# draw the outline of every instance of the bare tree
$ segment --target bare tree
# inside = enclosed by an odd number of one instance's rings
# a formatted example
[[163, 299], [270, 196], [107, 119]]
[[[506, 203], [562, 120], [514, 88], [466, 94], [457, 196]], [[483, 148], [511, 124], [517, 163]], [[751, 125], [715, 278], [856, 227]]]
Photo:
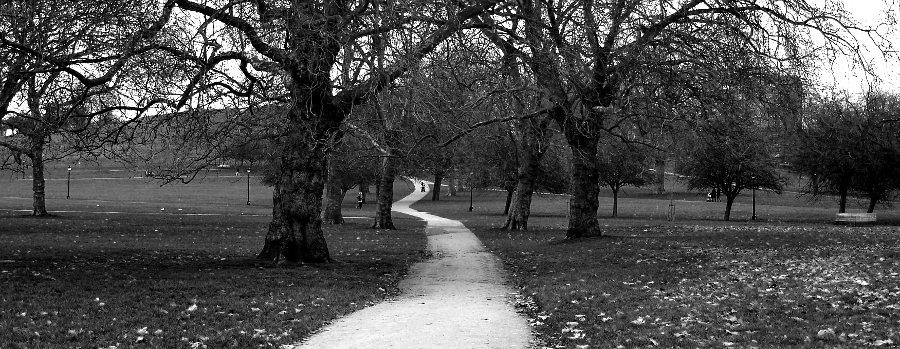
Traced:
[[618, 211], [618, 195], [621, 188], [627, 185], [638, 187], [645, 185], [648, 181], [647, 168], [649, 156], [648, 155], [649, 149], [641, 149], [639, 145], [624, 143], [614, 139], [600, 144], [601, 149], [598, 158], [600, 163], [599, 174], [600, 181], [611, 189], [613, 196], [613, 202], [612, 217], [617, 217]]
[[[599, 183], [597, 172], [597, 145], [602, 136], [615, 133], [619, 123], [632, 117], [628, 97], [641, 82], [641, 75], [653, 67], [670, 67], [674, 70], [703, 76], [702, 72], [734, 70], [716, 57], [740, 50], [741, 54], [749, 54], [757, 61], [776, 66], [783, 62], [802, 62], [818, 49], [809, 37], [814, 34], [825, 37], [825, 52], [832, 54], [854, 53], [852, 30], [877, 35], [874, 31], [857, 27], [838, 6], [815, 6], [805, 1], [776, 2], [743, 0], [739, 1], [568, 1], [546, 2], [524, 0], [510, 11], [523, 20], [492, 25], [494, 32], [513, 38], [522, 38], [516, 52], [527, 64], [537, 86], [545, 91], [547, 97], [542, 107], [561, 129], [571, 150], [573, 173], [567, 239], [603, 234], [597, 222]], [[681, 80], [699, 96], [705, 87], [695, 78]]]
[[122, 90], [136, 91], [134, 82], [124, 76], [133, 67], [136, 56], [156, 48], [158, 32], [169, 19], [174, 3], [115, 2], [98, 7], [91, 1], [70, 1], [43, 0], [39, 1], [11, 1], [0, 4], [0, 71], [0, 125], [15, 132], [12, 136], [0, 138], [0, 146], [9, 150], [18, 164], [22, 154], [30, 160], [33, 176], [33, 215], [46, 215], [44, 176], [44, 163], [76, 152], [93, 150], [119, 139], [121, 128], [158, 102], [139, 93], [131, 97], [123, 96]]
[[760, 130], [738, 122], [728, 121], [726, 123], [715, 123], [699, 129], [697, 137], [688, 158], [679, 165], [679, 172], [684, 175], [689, 189], [717, 190], [726, 196], [726, 206], [724, 216], [725, 221], [730, 220], [730, 215], [735, 198], [745, 189], [769, 189], [780, 193], [783, 179], [779, 176], [777, 162], [773, 156], [771, 145], [761, 134]]
[[[228, 40], [220, 44], [233, 53], [226, 60], [224, 51], [217, 54], [224, 61], [246, 63], [254, 68], [236, 76], [243, 80], [228, 85], [243, 87], [237, 91], [246, 91], [262, 70], [283, 78], [285, 90], [281, 100], [289, 106], [278, 143], [275, 162], [273, 218], [259, 258], [282, 262], [325, 262], [331, 259], [321, 226], [321, 200], [326, 172], [325, 156], [329, 143], [354, 107], [366, 102], [414, 66], [452, 34], [463, 28], [465, 21], [493, 6], [499, 1], [482, 1], [455, 3], [431, 2], [408, 3], [339, 1], [287, 2], [265, 0], [221, 3], [214, 1], [176, 0], [179, 9], [202, 16], [206, 22], [225, 29], [215, 40]], [[383, 57], [383, 68], [375, 71], [362, 69], [358, 80], [338, 82], [333, 74], [333, 70], [365, 65]], [[390, 47], [383, 56], [373, 44], [380, 34], [389, 38], [404, 38], [409, 45]], [[195, 76], [209, 76], [211, 69], [207, 63]]]
[[[861, 100], [851, 100], [846, 96], [838, 96], [811, 101], [807, 113], [809, 117], [798, 131], [798, 141], [790, 152], [789, 158], [794, 169], [817, 180], [810, 182], [809, 192], [818, 197], [827, 194], [837, 194], [839, 202], [839, 212], [844, 213], [847, 208], [848, 198], [852, 195], [868, 196], [867, 212], [873, 212], [877, 204], [890, 197], [900, 186], [898, 169], [900, 164], [900, 146], [898, 140], [900, 125], [892, 121], [900, 107], [896, 96], [870, 90]], [[826, 189], [819, 191], [819, 185]]]

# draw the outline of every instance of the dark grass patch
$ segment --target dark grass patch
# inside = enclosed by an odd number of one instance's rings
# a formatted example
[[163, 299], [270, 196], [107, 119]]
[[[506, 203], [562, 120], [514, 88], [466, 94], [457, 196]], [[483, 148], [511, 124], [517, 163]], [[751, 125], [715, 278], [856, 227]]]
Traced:
[[67, 347], [104, 347], [120, 344], [137, 347], [185, 347], [197, 342], [211, 347], [260, 347], [295, 342], [330, 320], [396, 294], [396, 283], [411, 263], [423, 258], [424, 236], [414, 222], [404, 222], [409, 229], [394, 231], [374, 231], [357, 224], [326, 227], [331, 251], [339, 263], [288, 267], [276, 267], [252, 258], [264, 238], [260, 222], [248, 222], [226, 217], [202, 217], [118, 216], [103, 219], [88, 216], [51, 218], [28, 218], [0, 216], [0, 279], [1, 327], [11, 330], [0, 332], [0, 347], [50, 348]]
[[[806, 219], [790, 220], [794, 212], [819, 214], [823, 218], [834, 213], [815, 207], [767, 207], [788, 221], [727, 222], [704, 218], [703, 203], [697, 202], [698, 209], [681, 211], [684, 220], [673, 223], [647, 215], [625, 219], [600, 219], [606, 236], [572, 241], [565, 240], [565, 197], [537, 197], [533, 208], [541, 214], [531, 220], [530, 232], [509, 232], [496, 229], [503, 223], [502, 200], [482, 197], [474, 212], [467, 212], [468, 196], [417, 203], [413, 208], [463, 220], [493, 252], [502, 258], [515, 283], [521, 288], [517, 299], [546, 346], [571, 348], [700, 347], [784, 348], [898, 346], [900, 336], [900, 228], [887, 226], [865, 228], [835, 227], [829, 223], [815, 225]], [[653, 200], [634, 200], [633, 207], [636, 213], [650, 211]]]
[[[69, 201], [78, 212], [64, 212], [52, 217], [24, 217], [18, 212], [0, 211], [0, 348], [81, 348], [134, 347], [187, 348], [191, 347], [226, 348], [273, 347], [296, 342], [337, 317], [397, 295], [397, 283], [411, 264], [424, 258], [425, 237], [420, 221], [398, 217], [394, 218], [401, 230], [381, 231], [368, 229], [369, 219], [349, 220], [348, 224], [324, 226], [330, 250], [337, 263], [280, 267], [253, 258], [262, 245], [269, 216], [240, 214], [240, 207], [212, 206], [202, 208], [205, 215], [159, 213], [141, 206], [116, 205], [118, 210], [133, 210], [125, 214], [91, 213], [95, 206]], [[354, 203], [344, 206], [345, 214], [352, 212]]]

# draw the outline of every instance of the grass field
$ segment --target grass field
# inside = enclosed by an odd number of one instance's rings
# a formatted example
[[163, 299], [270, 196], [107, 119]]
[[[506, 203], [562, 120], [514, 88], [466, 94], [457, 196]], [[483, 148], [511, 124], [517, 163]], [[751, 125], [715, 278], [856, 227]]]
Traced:
[[567, 196], [540, 196], [535, 200], [528, 232], [508, 232], [497, 229], [503, 224], [503, 192], [475, 192], [473, 212], [468, 212], [469, 193], [435, 202], [423, 201], [412, 208], [464, 221], [494, 253], [503, 259], [519, 291], [516, 300], [547, 347], [564, 348], [633, 348], [644, 347], [723, 348], [783, 348], [896, 347], [900, 342], [900, 234], [900, 215], [895, 208], [879, 212], [878, 227], [836, 227], [832, 225], [836, 205], [828, 201], [810, 202], [793, 194], [757, 193], [757, 221], [749, 220], [752, 209], [747, 196], [739, 198], [730, 222], [721, 222], [723, 203], [707, 203], [699, 193], [675, 192], [676, 222], [666, 222], [667, 196], [656, 196], [643, 189], [626, 189], [619, 207], [621, 218], [606, 218], [611, 210], [611, 197], [601, 198], [601, 225], [606, 236], [575, 241], [565, 241]]
[[[175, 184], [160, 187], [159, 182], [93, 172], [73, 173], [71, 200], [65, 200], [65, 181], [52, 177], [48, 184], [48, 208], [55, 216], [42, 218], [26, 217], [30, 207], [30, 181], [5, 176], [0, 183], [0, 348], [230, 348], [275, 347], [299, 340], [338, 316], [397, 295], [396, 283], [407, 271], [410, 264], [424, 258], [425, 239], [422, 222], [395, 216], [399, 231], [368, 230], [373, 204], [357, 211], [353, 194], [343, 204], [347, 225], [325, 227], [331, 253], [338, 263], [312, 266], [278, 267], [253, 259], [261, 248], [271, 210], [271, 190], [251, 179], [251, 205], [247, 205], [247, 177], [210, 176], [187, 185]], [[398, 198], [413, 190], [406, 182], [394, 183]]]
[[[831, 198], [814, 203], [789, 193], [757, 192], [757, 220], [751, 220], [750, 194], [739, 197], [730, 222], [721, 221], [725, 203], [706, 203], [702, 194], [683, 191], [672, 182], [673, 195], [653, 195], [649, 189], [626, 188], [620, 198], [619, 218], [608, 218], [612, 200], [605, 190], [600, 209], [604, 237], [565, 242], [567, 196], [541, 195], [535, 199], [529, 232], [501, 232], [504, 192], [479, 190], [473, 197], [475, 212], [468, 212], [469, 194], [418, 203], [412, 207], [462, 221], [504, 260], [519, 291], [517, 301], [546, 346], [571, 348], [696, 347], [782, 348], [787, 347], [895, 347], [900, 342], [900, 212], [895, 208], [878, 210], [878, 227], [833, 227], [835, 204]], [[246, 179], [231, 172], [210, 172], [199, 182], [163, 186], [123, 171], [72, 171], [72, 199], [65, 200], [66, 175], [57, 168], [48, 182], [48, 209], [58, 215], [47, 218], [22, 217], [30, 208], [30, 182], [0, 172], [0, 329], [0, 348], [184, 347], [189, 348], [274, 347], [301, 339], [331, 319], [396, 294], [396, 283], [411, 263], [422, 259], [425, 240], [421, 223], [399, 216], [394, 218], [401, 230], [388, 232], [367, 229], [373, 205], [357, 211], [351, 194], [343, 204], [348, 224], [325, 228], [332, 253], [341, 263], [278, 269], [252, 258], [261, 247], [270, 212], [270, 190], [251, 178], [249, 206]], [[397, 199], [414, 189], [408, 183], [396, 182]], [[676, 221], [665, 221], [670, 203], [675, 205]]]

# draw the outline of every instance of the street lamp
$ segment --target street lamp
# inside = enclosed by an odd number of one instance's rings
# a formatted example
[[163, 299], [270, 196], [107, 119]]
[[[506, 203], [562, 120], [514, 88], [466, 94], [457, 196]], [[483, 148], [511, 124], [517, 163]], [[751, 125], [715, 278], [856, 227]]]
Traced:
[[247, 205], [250, 205], [250, 174], [251, 170], [248, 166], [247, 173]]
[[756, 186], [755, 177], [752, 177], [752, 186], [753, 184], [752, 191], [752, 215], [751, 219], [755, 221], [757, 217], [756, 212], [756, 194], [755, 196], [756, 190]]
[[70, 199], [70, 190], [71, 172], [72, 169], [71, 166], [67, 168], [67, 194], [66, 198], [67, 200]]
[[470, 181], [469, 185], [470, 193], [470, 205], [469, 210], [471, 213], [474, 209], [473, 204], [473, 197], [474, 187], [471, 182], [472, 182], [472, 177], [474, 174], [474, 172], [473, 171], [470, 175], [469, 181]]

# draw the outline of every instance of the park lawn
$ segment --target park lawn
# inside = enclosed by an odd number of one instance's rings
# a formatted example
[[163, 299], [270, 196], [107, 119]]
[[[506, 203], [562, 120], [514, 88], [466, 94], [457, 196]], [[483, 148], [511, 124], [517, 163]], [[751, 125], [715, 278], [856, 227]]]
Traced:
[[[606, 236], [575, 241], [564, 241], [566, 196], [537, 196], [529, 232], [508, 232], [497, 229], [503, 224], [502, 195], [475, 194], [475, 212], [467, 212], [469, 197], [462, 196], [418, 203], [413, 208], [461, 220], [504, 262], [513, 282], [519, 289], [516, 301], [529, 318], [534, 330], [548, 347], [584, 348], [689, 347], [783, 348], [788, 347], [894, 347], [900, 344], [900, 229], [886, 224], [873, 227], [835, 227], [829, 223], [834, 211], [798, 202], [793, 206], [759, 206], [769, 214], [767, 220], [748, 222], [745, 207], [738, 207], [740, 221], [722, 222], [719, 215], [709, 216], [711, 203], [686, 201], [679, 204], [681, 219], [670, 223], [655, 213], [657, 201], [652, 199], [625, 199], [627, 218], [600, 219]], [[897, 212], [879, 213], [892, 223]], [[811, 223], [809, 217], [819, 217], [823, 223]], [[803, 213], [793, 220], [793, 212]]]
[[[426, 257], [424, 226], [418, 220], [395, 216], [399, 231], [370, 230], [373, 204], [356, 211], [354, 198], [345, 199], [344, 209], [348, 224], [324, 227], [334, 264], [279, 267], [253, 258], [261, 248], [272, 208], [256, 202], [248, 208], [244, 202], [236, 204], [220, 199], [223, 183], [207, 181], [173, 189], [152, 184], [159, 192], [144, 188], [135, 191], [142, 195], [120, 201], [107, 193], [97, 193], [101, 198], [60, 199], [56, 193], [48, 202], [49, 209], [59, 208], [56, 216], [41, 218], [23, 216], [16, 208], [27, 208], [30, 203], [6, 192], [0, 198], [0, 293], [0, 348], [134, 348], [147, 347], [174, 348], [231, 348], [274, 347], [297, 342], [338, 317], [397, 295], [397, 283], [407, 272], [410, 265]], [[137, 183], [118, 180], [86, 179], [81, 181], [111, 190], [128, 192]], [[398, 180], [395, 196], [402, 197], [411, 192], [411, 186]], [[172, 203], [172, 191], [181, 191], [184, 196]]]

